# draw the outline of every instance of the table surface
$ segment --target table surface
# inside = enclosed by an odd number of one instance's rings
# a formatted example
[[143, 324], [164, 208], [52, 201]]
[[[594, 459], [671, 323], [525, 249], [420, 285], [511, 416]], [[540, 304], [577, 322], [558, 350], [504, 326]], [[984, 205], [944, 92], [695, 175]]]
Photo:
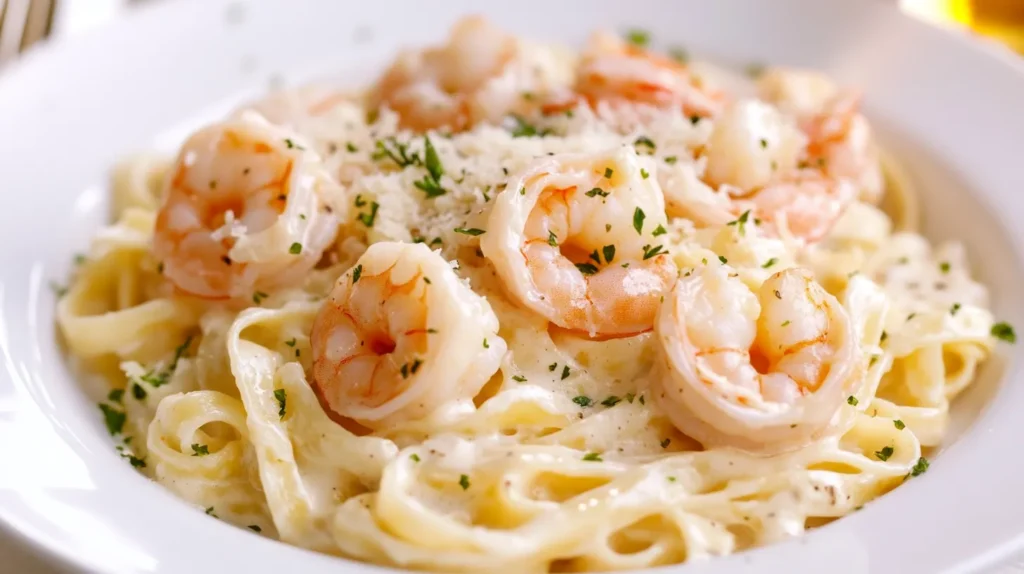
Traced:
[[[53, 33], [61, 35], [75, 35], [105, 23], [132, 4], [137, 4], [145, 0], [61, 0], [54, 17]], [[37, 555], [18, 540], [5, 537], [0, 531], [0, 574], [63, 574], [64, 570]], [[1024, 574], [1024, 550], [1003, 564], [989, 570], [988, 574]]]

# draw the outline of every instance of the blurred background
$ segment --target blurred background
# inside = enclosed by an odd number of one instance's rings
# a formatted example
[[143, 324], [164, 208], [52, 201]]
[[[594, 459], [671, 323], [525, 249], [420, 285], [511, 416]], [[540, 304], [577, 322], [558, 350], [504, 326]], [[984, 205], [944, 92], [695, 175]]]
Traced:
[[[0, 0], [0, 66], [12, 60], [28, 47], [50, 35], [59, 36], [76, 35], [101, 25], [125, 10], [156, 0]], [[906, 14], [933, 24], [976, 35], [1024, 55], [1024, 0], [875, 0], [895, 4]]]

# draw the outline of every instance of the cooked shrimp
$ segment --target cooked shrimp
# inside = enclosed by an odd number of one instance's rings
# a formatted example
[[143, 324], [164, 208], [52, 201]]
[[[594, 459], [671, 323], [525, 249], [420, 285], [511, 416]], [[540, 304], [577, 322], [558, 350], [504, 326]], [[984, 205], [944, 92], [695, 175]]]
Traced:
[[157, 216], [152, 251], [162, 264], [164, 274], [178, 289], [201, 297], [219, 299], [252, 297], [255, 291], [285, 284], [300, 277], [314, 266], [336, 233], [337, 219], [326, 199], [340, 190], [325, 173], [316, 154], [305, 149], [293, 132], [270, 125], [260, 118], [248, 117], [206, 127], [193, 134], [182, 147], [165, 188], [165, 198]]
[[706, 146], [707, 163], [705, 177], [709, 184], [725, 192], [729, 200], [711, 205], [694, 205], [685, 210], [701, 225], [719, 225], [748, 211], [767, 224], [770, 230], [780, 231], [782, 227], [789, 234], [810, 242], [819, 239], [828, 232], [855, 196], [856, 190], [851, 182], [834, 176], [808, 161], [808, 140], [792, 121], [770, 105], [754, 100], [747, 100], [736, 103], [719, 116]]
[[488, 221], [488, 229], [481, 239], [481, 248], [517, 301], [561, 327], [595, 336], [622, 336], [650, 330], [661, 297], [676, 277], [676, 268], [663, 246], [666, 219], [662, 194], [648, 164], [642, 162], [631, 147], [604, 154], [555, 156], [541, 159], [511, 181], [507, 189], [496, 200]]
[[368, 102], [373, 109], [385, 105], [400, 115], [402, 126], [418, 132], [443, 127], [458, 131], [464, 130], [481, 121], [496, 122], [509, 113], [527, 113], [539, 106], [541, 94], [570, 81], [571, 64], [541, 51], [537, 51], [479, 17], [467, 17], [456, 23], [445, 45], [416, 52], [407, 52], [401, 55], [375, 86]]
[[589, 47], [577, 75], [576, 91], [592, 105], [600, 101], [640, 103], [662, 108], [678, 107], [688, 116], [710, 117], [721, 111], [725, 102], [725, 94], [704, 83], [702, 79], [683, 64], [624, 41], [620, 38], [608, 33], [596, 33], [591, 39]]
[[841, 90], [826, 77], [813, 71], [780, 68], [768, 71], [759, 79], [758, 86], [762, 98], [796, 118], [809, 140], [806, 160], [808, 164], [820, 166], [824, 173], [833, 178], [850, 180], [855, 185], [858, 197], [867, 202], [877, 202], [884, 191], [884, 177], [881, 165], [879, 149], [868, 121], [859, 111], [861, 98], [859, 94]]
[[755, 294], [724, 265], [708, 264], [683, 275], [660, 308], [655, 326], [660, 354], [660, 372], [653, 382], [656, 399], [675, 426], [707, 447], [730, 446], [760, 453], [773, 453], [801, 446], [831, 430], [841, 405], [861, 385], [863, 365], [854, 327], [845, 309], [803, 270], [787, 269], [769, 277]]
[[313, 323], [311, 334], [313, 387], [330, 415], [351, 418], [370, 428], [382, 428], [395, 421], [420, 418], [452, 400], [471, 399], [497, 370], [507, 344], [498, 334], [498, 320], [487, 301], [468, 287], [439, 254], [420, 244], [384, 242], [372, 244], [352, 269], [340, 278]]
[[316, 85], [309, 85], [295, 89], [273, 92], [258, 100], [246, 103], [233, 113], [236, 117], [248, 111], [255, 111], [274, 124], [286, 126], [301, 131], [303, 126], [311, 125], [343, 104], [356, 102], [357, 98], [353, 95], [328, 86]]

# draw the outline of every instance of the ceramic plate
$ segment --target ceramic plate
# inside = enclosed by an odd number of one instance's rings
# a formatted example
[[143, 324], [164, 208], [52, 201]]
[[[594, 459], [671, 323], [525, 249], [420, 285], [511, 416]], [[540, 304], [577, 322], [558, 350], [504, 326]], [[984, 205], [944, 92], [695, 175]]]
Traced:
[[[366, 572], [380, 569], [313, 553], [258, 537], [209, 518], [133, 471], [116, 453], [91, 395], [71, 375], [61, 355], [54, 324], [55, 296], [49, 284], [66, 278], [72, 257], [107, 218], [106, 171], [119, 156], [148, 148], [173, 146], [187, 129], [275, 82], [292, 85], [323, 75], [362, 84], [402, 46], [438, 41], [461, 14], [483, 12], [502, 27], [522, 35], [580, 45], [593, 28], [645, 27], [659, 41], [684, 44], [693, 54], [737, 65], [754, 61], [815, 67], [866, 91], [865, 105], [887, 147], [901, 157], [924, 194], [925, 232], [933, 241], [956, 235], [966, 242], [978, 277], [990, 287], [996, 317], [1024, 327], [1024, 257], [1022, 138], [1024, 134], [1024, 72], [1020, 60], [972, 40], [907, 20], [885, 3], [806, 0], [561, 1], [409, 3], [399, 10], [392, 2], [349, 3], [330, 0], [270, 0], [251, 3], [199, 0], [159, 3], [87, 36], [37, 49], [0, 75], [0, 168], [3, 204], [0, 214], [0, 440], [0, 527], [67, 565], [92, 570], [127, 572]], [[759, 571], [922, 572], [973, 570], [998, 560], [1022, 542], [1024, 493], [1019, 442], [1024, 433], [1024, 393], [1019, 366], [1003, 345], [973, 388], [956, 403], [954, 436], [926, 474], [849, 517], [791, 541], [724, 558], [690, 564], [675, 570], [724, 574]]]

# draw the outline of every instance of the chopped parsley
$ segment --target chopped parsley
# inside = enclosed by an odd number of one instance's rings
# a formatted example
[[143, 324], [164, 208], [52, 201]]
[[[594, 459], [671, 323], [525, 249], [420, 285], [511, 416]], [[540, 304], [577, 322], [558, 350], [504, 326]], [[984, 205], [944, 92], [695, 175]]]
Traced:
[[662, 235], [666, 234], [667, 232], [663, 225], [659, 224], [656, 228], [652, 233], [652, 236], [656, 237]]
[[415, 453], [414, 453], [410, 455], [410, 459], [415, 462], [417, 462], [417, 463], [421, 461], [421, 458]]
[[893, 422], [896, 429], [900, 430], [904, 430], [906, 426], [904, 422], [903, 421], [899, 419], [895, 419]]
[[748, 221], [750, 214], [750, 210], [747, 210], [740, 215], [737, 219], [726, 224], [729, 226], [736, 226], [738, 231], [741, 236], [745, 236], [745, 226]]
[[584, 194], [589, 197], [594, 197], [596, 196], [607, 197], [610, 193], [600, 188], [596, 187], [588, 191]]
[[414, 186], [425, 192], [428, 199], [437, 197], [445, 194], [446, 190], [440, 185], [440, 179], [445, 173], [436, 151], [428, 136], [424, 136], [425, 156], [424, 163], [427, 173], [422, 180], [415, 181]]
[[262, 530], [260, 526], [253, 524], [252, 525], [248, 525], [247, 528], [259, 534]]
[[928, 470], [929, 466], [929, 461], [924, 457], [920, 457], [917, 462], [913, 466], [910, 474], [913, 477], [919, 476]]
[[353, 285], [358, 282], [361, 277], [362, 271], [362, 265], [358, 263], [353, 269], [352, 277], [352, 281]]
[[512, 377], [513, 380], [517, 382], [522, 383], [527, 381], [527, 377], [520, 375], [516, 375]]
[[992, 336], [998, 339], [1011, 344], [1016, 342], [1016, 336], [1012, 326], [1005, 322], [1000, 322], [992, 325], [990, 332]]
[[601, 456], [597, 453], [588, 453], [582, 457], [582, 460], [587, 461], [592, 461], [601, 462], [602, 460]]
[[671, 165], [675, 164], [678, 160], [679, 159], [675, 156], [668, 156], [664, 158], [664, 160], [666, 164]]
[[116, 409], [105, 403], [101, 403], [99, 407], [104, 417], [104, 421], [108, 431], [113, 436], [122, 432], [126, 419], [125, 413]]
[[888, 332], [883, 330], [880, 337], [880, 343], [886, 341], [888, 337]]
[[215, 514], [214, 510], [214, 506], [210, 506], [210, 507], [205, 508], [205, 514], [206, 514], [215, 518], [220, 518]]
[[599, 271], [596, 266], [590, 263], [578, 263], [574, 265], [582, 274], [587, 275], [591, 275], [595, 274]]
[[631, 404], [633, 403], [635, 398], [635, 394], [633, 393], [628, 393], [625, 395], [625, 399]]
[[[286, 138], [284, 141], [288, 149], [293, 149], [304, 150], [303, 147], [295, 143], [292, 139]], [[212, 188], [215, 184], [211, 186]]]
[[133, 468], [137, 468], [141, 469], [146, 467], [146, 463], [144, 459], [138, 457], [133, 454], [127, 453], [121, 453], [121, 458], [125, 458], [129, 460], [129, 462]]
[[643, 260], [647, 260], [661, 254], [665, 253], [663, 245], [659, 245], [652, 247], [649, 245], [644, 245], [643, 248]]
[[358, 152], [358, 148], [351, 142], [346, 142], [346, 148], [350, 153], [354, 153]]
[[768, 142], [766, 139], [762, 138], [759, 142], [762, 149], [766, 149], [768, 146]]
[[647, 148], [650, 154], [656, 149], [656, 145], [650, 138], [641, 135], [635, 140], [634, 145], [636, 147], [643, 146]]
[[116, 403], [121, 403], [123, 398], [124, 393], [124, 389], [114, 389], [109, 392], [107, 397], [109, 401]]
[[667, 438], [663, 440], [662, 440], [660, 444], [661, 448], [667, 448], [671, 442], [671, 438]]
[[760, 266], [765, 269], [766, 269], [771, 267], [777, 263], [779, 258], [773, 257], [767, 261], [763, 264]]
[[857, 406], [859, 403], [859, 401], [855, 396], [851, 395], [847, 397], [847, 403], [852, 406]]
[[573, 398], [572, 401], [581, 407], [588, 407], [592, 405], [594, 401], [589, 397], [584, 395], [580, 395]]
[[467, 235], [474, 236], [478, 236], [483, 234], [487, 231], [477, 228], [464, 228], [460, 227], [454, 229], [454, 232]]
[[616, 249], [614, 245], [607, 245], [602, 248], [602, 252], [606, 263], [610, 264], [614, 260]]
[[201, 456], [210, 455], [208, 445], [203, 445], [195, 443], [191, 444], [192, 456]]
[[601, 401], [601, 405], [608, 407], [611, 407], [619, 403], [622, 399], [617, 396], [612, 395]]
[[726, 264], [728, 263], [728, 259], [725, 257], [721, 255], [719, 255], [718, 258], [722, 264]]
[[564, 365], [561, 375], [561, 380], [564, 380], [570, 376], [570, 369], [568, 365]]
[[608, 179], [612, 178], [614, 174], [614, 170], [607, 166], [604, 172], [604, 178]]
[[955, 316], [957, 312], [961, 309], [961, 304], [959, 303], [955, 303], [951, 306], [950, 310], [950, 314]]
[[556, 370], [557, 366], [557, 362], [555, 362], [548, 366], [549, 371], [552, 372]]
[[408, 145], [397, 141], [394, 137], [390, 137], [384, 140], [378, 140], [375, 144], [375, 150], [372, 155], [372, 159], [379, 160], [386, 158], [390, 159], [401, 168], [421, 164], [421, 161], [417, 153], [408, 154]]
[[893, 455], [894, 451], [894, 446], [885, 446], [881, 450], [874, 453], [877, 458], [882, 461], [886, 461]]
[[626, 34], [626, 40], [630, 43], [638, 47], [646, 47], [650, 41], [650, 36], [648, 32], [640, 29], [631, 29]]
[[483, 341], [483, 347], [486, 348], [490, 348], [487, 338], [484, 338]]
[[[184, 342], [176, 348], [172, 361], [166, 369], [158, 373], [152, 370], [140, 376], [139, 379], [155, 387], [159, 387], [169, 382], [170, 378], [175, 371], [180, 360], [191, 344], [192, 340], [192, 336], [188, 336]], [[268, 295], [262, 294], [263, 298]], [[254, 294], [254, 300], [257, 298]]]
[[253, 302], [258, 305], [266, 298], [269, 296], [267, 293], [260, 291], [255, 291], [252, 298]]
[[459, 484], [463, 490], [467, 490], [470, 486], [470, 481], [468, 475], [463, 474], [460, 475]]
[[146, 398], [148, 393], [142, 386], [137, 383], [133, 383], [131, 388], [133, 397], [137, 400], [141, 401]]
[[558, 246], [557, 236], [551, 231], [549, 231], [548, 242], [549, 246]]
[[643, 180], [644, 178], [645, 180], [649, 178], [649, 174], [646, 169], [642, 168], [641, 167], [640, 172]]
[[279, 418], [283, 419], [286, 413], [286, 404], [287, 398], [285, 389], [276, 389], [273, 394], [279, 405]]
[[644, 212], [641, 208], [637, 207], [634, 212], [633, 219], [633, 226], [638, 234], [642, 234], [642, 231], [645, 218], [646, 217]]
[[944, 262], [940, 262], [939, 267], [940, 271], [945, 274], [949, 272], [951, 268], [951, 266], [949, 262], [948, 262], [942, 261]]
[[538, 136], [542, 137], [549, 134], [550, 130], [543, 129], [539, 130], [533, 125], [528, 122], [522, 117], [513, 113], [510, 117], [513, 123], [512, 127], [510, 131], [513, 138], [526, 137], [533, 137]]
[[365, 225], [366, 227], [371, 228], [374, 226], [375, 221], [380, 205], [375, 201], [371, 202], [369, 212], [361, 213], [357, 216], [357, 220]]
[[293, 242], [289, 249], [289, 254], [300, 254], [302, 251], [302, 244], [298, 242]]

